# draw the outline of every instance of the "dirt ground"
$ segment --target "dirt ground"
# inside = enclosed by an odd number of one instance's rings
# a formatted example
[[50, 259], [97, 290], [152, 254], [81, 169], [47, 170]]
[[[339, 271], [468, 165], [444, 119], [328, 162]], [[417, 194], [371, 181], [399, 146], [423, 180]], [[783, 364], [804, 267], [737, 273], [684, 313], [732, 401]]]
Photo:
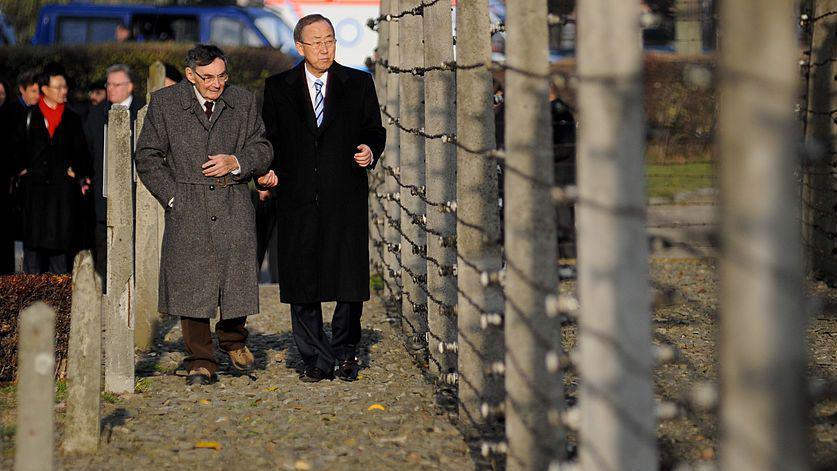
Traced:
[[[150, 469], [185, 469], [207, 464], [212, 469], [445, 469], [491, 468], [464, 441], [459, 431], [434, 404], [434, 390], [402, 346], [402, 340], [377, 299], [366, 306], [362, 351], [363, 377], [358, 383], [325, 382], [311, 385], [297, 381], [298, 356], [292, 344], [287, 308], [278, 305], [269, 290], [264, 290], [263, 315], [251, 319], [252, 345], [257, 353], [258, 367], [251, 375], [222, 374], [220, 384], [187, 390], [182, 378], [173, 373], [182, 357], [179, 328], [171, 323], [154, 352], [140, 357], [138, 394], [104, 397], [102, 442], [98, 455], [75, 459], [56, 454], [60, 469], [79, 470], [143, 468]], [[653, 319], [655, 341], [675, 345], [683, 355], [682, 361], [655, 368], [657, 398], [686, 403], [696, 385], [717, 381], [717, 286], [715, 262], [690, 259], [657, 259], [650, 264], [654, 286], [674, 288], [673, 301], [657, 309]], [[716, 412], [689, 411], [672, 420], [660, 421], [658, 432], [661, 469], [666, 470], [717, 462], [719, 435]], [[808, 379], [834, 381], [837, 375], [837, 290], [812, 282], [809, 293], [823, 302], [810, 318], [808, 330]], [[810, 455], [814, 470], [837, 469], [837, 402], [833, 397], [813, 402], [810, 417]], [[14, 388], [0, 388], [0, 469], [11, 469], [14, 450]], [[571, 371], [566, 375], [568, 402], [574, 403], [578, 377]], [[57, 444], [61, 439], [64, 404], [61, 389], [57, 398]], [[574, 347], [576, 326], [569, 324], [564, 331], [564, 348]], [[220, 450], [195, 448], [199, 441], [216, 442]], [[574, 290], [574, 282], [565, 282], [564, 289]]]

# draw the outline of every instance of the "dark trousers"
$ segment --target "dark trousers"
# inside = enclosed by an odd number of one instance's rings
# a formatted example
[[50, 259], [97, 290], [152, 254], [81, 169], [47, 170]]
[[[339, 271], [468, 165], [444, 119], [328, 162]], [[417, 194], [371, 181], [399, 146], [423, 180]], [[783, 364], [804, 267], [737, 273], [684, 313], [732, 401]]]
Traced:
[[48, 272], [55, 274], [68, 274], [67, 253], [63, 251], [51, 250], [28, 249], [24, 248], [24, 258], [23, 263], [24, 273], [29, 274], [39, 274]]
[[0, 275], [15, 274], [15, 241], [10, 236], [10, 234], [0, 234]]
[[[106, 222], [102, 221], [97, 221], [95, 225], [94, 234], [94, 241], [95, 247], [94, 254], [93, 252], [96, 271], [101, 276], [102, 280], [106, 280], [107, 248], [107, 229]], [[103, 291], [105, 290], [104, 283], [103, 284]]]
[[356, 349], [361, 337], [361, 320], [363, 302], [337, 302], [332, 320], [332, 337], [330, 342], [326, 337], [323, 328], [322, 308], [321, 303], [300, 304], [291, 304], [291, 314], [293, 337], [306, 368], [318, 367], [327, 372], [333, 371], [336, 362], [355, 357]]
[[[184, 360], [188, 370], [204, 367], [212, 373], [218, 371], [218, 362], [215, 356], [209, 319], [205, 319], [181, 317], [181, 328], [186, 349], [189, 356]], [[216, 325], [216, 332], [221, 350], [232, 351], [243, 348], [249, 333], [245, 327], [246, 317], [232, 319], [220, 320]]]

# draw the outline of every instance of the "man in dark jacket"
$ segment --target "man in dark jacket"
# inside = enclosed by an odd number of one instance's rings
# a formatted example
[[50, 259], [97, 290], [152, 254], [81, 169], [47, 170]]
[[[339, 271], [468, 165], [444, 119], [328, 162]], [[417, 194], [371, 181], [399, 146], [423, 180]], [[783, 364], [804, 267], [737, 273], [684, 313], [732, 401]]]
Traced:
[[[368, 212], [368, 172], [374, 167], [384, 148], [385, 136], [373, 80], [369, 74], [345, 67], [334, 62], [336, 43], [332, 23], [322, 15], [309, 15], [300, 20], [294, 31], [297, 51], [305, 58], [297, 67], [266, 79], [263, 114], [268, 136], [274, 147], [273, 167], [278, 178], [279, 242], [279, 273], [281, 302], [290, 303], [294, 338], [305, 365], [300, 380], [311, 382], [333, 377], [336, 360], [338, 377], [350, 381], [357, 379], [358, 363], [355, 350], [361, 336], [361, 317], [363, 302], [369, 299]], [[328, 301], [338, 302], [332, 320], [332, 338], [330, 342], [324, 336], [321, 303]], [[270, 174], [259, 181], [264, 185]]]
[[91, 165], [80, 117], [65, 106], [68, 89], [63, 69], [53, 63], [47, 66], [37, 80], [41, 96], [37, 105], [29, 108], [26, 117], [18, 123], [16, 138], [20, 167], [23, 214], [24, 272], [32, 274], [48, 271], [59, 274], [68, 272], [68, 259], [79, 240], [79, 210], [80, 196], [83, 187], [80, 183], [91, 173]]
[[95, 224], [95, 248], [96, 268], [104, 279], [106, 272], [106, 226], [107, 204], [106, 198], [107, 188], [105, 176], [107, 167], [105, 152], [105, 139], [110, 107], [115, 104], [125, 106], [129, 109], [131, 129], [133, 137], [136, 117], [138, 112], [145, 104], [144, 99], [133, 96], [134, 84], [130, 68], [122, 63], [107, 67], [105, 84], [107, 99], [91, 110], [85, 123], [84, 127], [90, 153], [93, 157], [94, 175], [93, 181]]

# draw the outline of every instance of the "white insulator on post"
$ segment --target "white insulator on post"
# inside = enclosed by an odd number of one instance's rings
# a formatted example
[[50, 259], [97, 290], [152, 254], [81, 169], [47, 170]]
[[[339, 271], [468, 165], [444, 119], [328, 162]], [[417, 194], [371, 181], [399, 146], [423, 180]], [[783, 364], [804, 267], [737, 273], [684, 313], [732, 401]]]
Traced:
[[717, 386], [714, 384], [706, 382], [702, 382], [694, 386], [690, 394], [691, 402], [698, 408], [705, 410], [711, 410], [717, 408], [719, 401], [719, 394]]
[[439, 353], [443, 353], [448, 352], [456, 353], [458, 350], [458, 346], [457, 342], [449, 342], [451, 343], [440, 342], [438, 345], [438, 349]]
[[485, 418], [503, 416], [505, 412], [505, 403], [491, 404], [484, 402], [480, 408], [481, 415]]
[[487, 457], [493, 454], [506, 454], [508, 451], [508, 447], [507, 443], [503, 442], [483, 442], [481, 445], [481, 452], [482, 456]]
[[443, 382], [450, 385], [453, 385], [457, 384], [458, 380], [458, 373], [448, 373], [443, 376]]
[[504, 375], [506, 370], [504, 361], [498, 361], [490, 364], [487, 370], [487, 374], [500, 375]]
[[481, 329], [485, 330], [491, 327], [497, 327], [502, 326], [503, 322], [503, 316], [498, 313], [487, 313], [481, 315], [480, 320]]
[[673, 346], [669, 344], [662, 344], [660, 345], [654, 345], [654, 356], [658, 364], [665, 364], [675, 362], [679, 357], [679, 353], [677, 349]]
[[579, 406], [573, 406], [568, 408], [561, 413], [561, 420], [565, 426], [571, 430], [578, 431], [581, 421], [581, 411]]
[[676, 418], [680, 415], [681, 410], [679, 405], [673, 402], [667, 401], [662, 401], [657, 404], [656, 408], [656, 413], [658, 420], [672, 420]]
[[555, 351], [553, 350], [546, 353], [545, 361], [546, 367], [548, 372], [553, 374], [559, 371], [561, 367], [560, 355]]

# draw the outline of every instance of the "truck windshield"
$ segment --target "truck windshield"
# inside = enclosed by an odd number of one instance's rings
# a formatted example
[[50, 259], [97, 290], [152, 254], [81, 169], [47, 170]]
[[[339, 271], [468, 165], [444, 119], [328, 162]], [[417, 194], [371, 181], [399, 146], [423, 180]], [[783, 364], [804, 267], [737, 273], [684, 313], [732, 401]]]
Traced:
[[272, 15], [257, 16], [254, 20], [256, 26], [260, 31], [268, 40], [273, 47], [285, 52], [291, 52], [294, 44], [292, 32], [289, 27], [278, 18]]

